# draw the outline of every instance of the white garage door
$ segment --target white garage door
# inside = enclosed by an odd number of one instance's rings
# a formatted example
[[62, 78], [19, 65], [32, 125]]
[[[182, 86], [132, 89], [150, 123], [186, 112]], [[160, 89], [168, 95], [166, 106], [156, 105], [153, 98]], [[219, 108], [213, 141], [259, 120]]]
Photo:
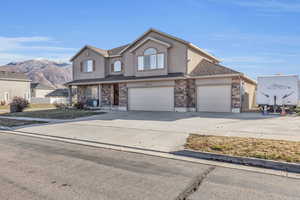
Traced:
[[224, 85], [220, 86], [201, 86], [197, 87], [197, 108], [199, 112], [231, 112], [231, 86], [229, 85]]
[[128, 96], [129, 100], [129, 110], [133, 110], [152, 111], [173, 111], [174, 109], [174, 88], [172, 87], [155, 87], [151, 88], [129, 88], [129, 92]]

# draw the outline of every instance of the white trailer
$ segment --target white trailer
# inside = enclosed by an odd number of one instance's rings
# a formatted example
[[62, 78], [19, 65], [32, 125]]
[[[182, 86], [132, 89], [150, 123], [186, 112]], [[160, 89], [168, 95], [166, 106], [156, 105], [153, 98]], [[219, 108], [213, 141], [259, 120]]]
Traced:
[[256, 101], [259, 106], [267, 106], [274, 109], [274, 108], [279, 107], [286, 106], [291, 107], [295, 107], [298, 105], [299, 101], [299, 96], [300, 96], [299, 92], [300, 88], [299, 83], [299, 79], [298, 75], [274, 75], [272, 76], [262, 76], [258, 77], [258, 85], [257, 90]]

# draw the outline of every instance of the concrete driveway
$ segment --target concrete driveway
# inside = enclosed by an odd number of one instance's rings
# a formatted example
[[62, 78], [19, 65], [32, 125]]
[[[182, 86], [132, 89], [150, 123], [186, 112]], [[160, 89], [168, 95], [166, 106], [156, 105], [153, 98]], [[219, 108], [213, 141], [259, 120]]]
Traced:
[[183, 113], [161, 112], [112, 112], [106, 114], [95, 116], [86, 120], [79, 120], [70, 122], [23, 128], [18, 129], [18, 131], [33, 133], [67, 137], [72, 138], [95, 141], [103, 143], [113, 144], [141, 148], [163, 151], [174, 151], [182, 149], [186, 139], [190, 133], [248, 137], [280, 139], [300, 141], [300, 117], [291, 116], [283, 117], [276, 115], [263, 116], [259, 113], [224, 114], [212, 113]]

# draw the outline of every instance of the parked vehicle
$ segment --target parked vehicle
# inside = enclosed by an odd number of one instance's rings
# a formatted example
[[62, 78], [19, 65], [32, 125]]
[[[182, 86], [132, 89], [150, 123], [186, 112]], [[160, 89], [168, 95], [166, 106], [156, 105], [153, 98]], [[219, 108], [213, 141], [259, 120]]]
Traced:
[[299, 100], [299, 79], [298, 75], [274, 75], [272, 76], [262, 76], [258, 77], [258, 83], [256, 99], [257, 104], [262, 108], [267, 107], [269, 111], [280, 111], [284, 107], [289, 109], [293, 109], [298, 106]]

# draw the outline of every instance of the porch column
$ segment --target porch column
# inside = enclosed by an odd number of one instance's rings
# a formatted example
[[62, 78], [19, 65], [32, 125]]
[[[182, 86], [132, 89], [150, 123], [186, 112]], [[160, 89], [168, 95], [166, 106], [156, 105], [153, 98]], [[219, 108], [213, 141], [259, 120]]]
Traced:
[[98, 95], [98, 107], [101, 107], [101, 84], [99, 84], [97, 89]]
[[69, 106], [72, 106], [72, 87], [70, 84], [68, 87], [68, 98]]

